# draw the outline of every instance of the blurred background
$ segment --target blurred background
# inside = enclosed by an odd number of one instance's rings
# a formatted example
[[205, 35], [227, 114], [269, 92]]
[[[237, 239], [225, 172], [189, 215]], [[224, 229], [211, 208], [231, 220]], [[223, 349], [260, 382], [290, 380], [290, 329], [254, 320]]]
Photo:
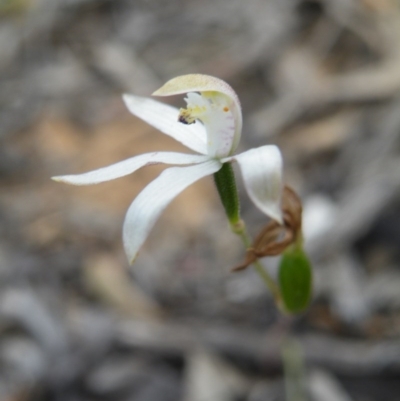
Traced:
[[[395, 401], [400, 399], [400, 3], [396, 0], [168, 0], [0, 0], [0, 401], [100, 401], [275, 401]], [[185, 149], [129, 114], [120, 99], [123, 91], [147, 96], [170, 78], [187, 73], [206, 73], [225, 79], [237, 92], [243, 105], [244, 129], [239, 151], [269, 143], [279, 144], [285, 159], [285, 179], [303, 198], [306, 245], [314, 266], [314, 299], [307, 313], [293, 319], [279, 315], [267, 290], [252, 269], [233, 274], [229, 270], [244, 258], [244, 249], [229, 229], [211, 178], [203, 179], [180, 195], [157, 223], [133, 267], [129, 267], [122, 247], [121, 230], [126, 209], [140, 190], [164, 169], [152, 166], [119, 180], [91, 187], [72, 187], [51, 181], [50, 176], [87, 171], [148, 151]], [[268, 221], [249, 201], [240, 183], [243, 216], [254, 236]], [[264, 259], [265, 266], [273, 275], [277, 260]], [[290, 334], [298, 343], [285, 346], [283, 340]], [[283, 372], [282, 347], [286, 350], [286, 382]], [[181, 107], [183, 99], [165, 99]]]

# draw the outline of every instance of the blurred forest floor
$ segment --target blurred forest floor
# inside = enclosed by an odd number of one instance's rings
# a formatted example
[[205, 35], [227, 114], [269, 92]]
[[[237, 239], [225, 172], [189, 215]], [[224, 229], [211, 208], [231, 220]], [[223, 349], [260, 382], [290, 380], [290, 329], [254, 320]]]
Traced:
[[[0, 401], [89, 401], [99, 400], [144, 401], [299, 401], [291, 392], [297, 379], [305, 389], [305, 399], [316, 401], [399, 401], [400, 397], [400, 6], [399, 0], [207, 0], [187, 2], [179, 0], [0, 0]], [[120, 180], [91, 187], [71, 187], [50, 181], [50, 176], [88, 171], [151, 150], [184, 150], [179, 145], [129, 114], [122, 103], [121, 92], [147, 96], [173, 76], [195, 72], [215, 75], [232, 84], [242, 102], [245, 123], [240, 150], [269, 143], [279, 144], [285, 159], [285, 180], [299, 192], [303, 201], [306, 244], [314, 266], [314, 299], [307, 313], [295, 318], [280, 317], [267, 290], [252, 269], [233, 274], [229, 270], [244, 258], [244, 250], [229, 229], [211, 179], [202, 180], [177, 198], [158, 222], [134, 266], [129, 268], [122, 248], [121, 229], [125, 213], [134, 196], [163, 169], [154, 165]], [[254, 236], [266, 222], [241, 190], [243, 216]], [[289, 370], [284, 382], [281, 349], [287, 350]], [[296, 360], [303, 352], [306, 367], [297, 378]], [[265, 265], [274, 275], [276, 259], [264, 259]], [[287, 337], [296, 338], [297, 344], [284, 345]], [[181, 106], [183, 99], [166, 100]]]

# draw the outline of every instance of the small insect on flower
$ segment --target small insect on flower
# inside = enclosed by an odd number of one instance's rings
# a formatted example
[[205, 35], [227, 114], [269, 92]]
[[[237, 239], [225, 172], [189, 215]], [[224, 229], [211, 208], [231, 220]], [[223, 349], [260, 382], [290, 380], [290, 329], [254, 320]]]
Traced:
[[152, 99], [129, 95], [123, 96], [126, 106], [131, 113], [199, 154], [187, 154], [172, 152], [155, 152], [142, 154], [103, 168], [79, 175], [54, 176], [53, 180], [76, 185], [90, 185], [118, 178], [130, 174], [147, 165], [161, 163], [184, 166], [167, 168], [137, 196], [129, 208], [123, 225], [123, 242], [129, 261], [133, 263], [141, 247], [160, 214], [175, 197], [191, 184], [204, 177], [218, 172], [226, 163], [237, 162], [240, 167], [247, 192], [254, 203], [260, 210], [278, 222], [282, 222], [280, 203], [282, 187], [282, 159], [279, 149], [272, 144], [249, 150], [237, 155], [233, 155], [238, 145], [242, 130], [242, 116], [240, 103], [236, 94], [228, 84], [215, 77], [198, 74], [191, 74], [173, 78], [155, 92], [153, 96], [168, 96], [186, 94], [186, 108], [178, 109]]

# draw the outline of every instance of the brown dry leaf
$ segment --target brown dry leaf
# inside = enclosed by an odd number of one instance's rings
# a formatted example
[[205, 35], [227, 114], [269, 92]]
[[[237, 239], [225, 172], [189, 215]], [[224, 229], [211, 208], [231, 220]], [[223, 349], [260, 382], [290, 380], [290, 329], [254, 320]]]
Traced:
[[247, 393], [249, 386], [249, 380], [239, 371], [232, 365], [223, 359], [207, 350], [197, 349], [189, 353], [185, 367], [185, 379], [184, 401], [203, 401], [208, 400], [229, 401], [242, 398]]
[[85, 144], [85, 132], [70, 122], [61, 118], [48, 117], [44, 116], [33, 129], [30, 133], [29, 137], [24, 137], [25, 141], [24, 146], [32, 146], [37, 152], [38, 156], [42, 157], [47, 163], [52, 163], [69, 162], [78, 157]]
[[368, 9], [375, 13], [382, 12], [389, 12], [398, 9], [398, 1], [396, 5], [396, 0], [362, 0], [363, 5]]
[[354, 130], [358, 122], [359, 113], [350, 111], [348, 112], [342, 112], [336, 115], [330, 116], [320, 120], [299, 126], [287, 132], [280, 141], [280, 145], [284, 148], [286, 153], [297, 158], [306, 158], [319, 153], [332, 151], [338, 149], [349, 137]]
[[280, 254], [290, 245], [295, 242], [301, 235], [302, 213], [302, 207], [300, 199], [294, 190], [287, 186], [284, 187], [282, 198], [282, 207], [284, 224], [282, 225], [273, 220], [269, 221], [265, 227], [263, 228], [254, 241], [251, 247], [247, 250], [244, 262], [233, 268], [232, 271], [239, 271], [246, 268], [259, 258], [270, 256], [275, 256]]
[[158, 319], [164, 314], [159, 305], [149, 296], [129, 277], [128, 272], [116, 258], [106, 254], [97, 254], [87, 258], [84, 263], [84, 272], [88, 286], [104, 301], [117, 309], [122, 313], [136, 318], [151, 319]]
[[25, 231], [25, 233], [30, 243], [36, 246], [44, 246], [54, 242], [58, 239], [62, 237], [62, 222], [59, 214], [47, 214], [40, 217], [27, 224]]

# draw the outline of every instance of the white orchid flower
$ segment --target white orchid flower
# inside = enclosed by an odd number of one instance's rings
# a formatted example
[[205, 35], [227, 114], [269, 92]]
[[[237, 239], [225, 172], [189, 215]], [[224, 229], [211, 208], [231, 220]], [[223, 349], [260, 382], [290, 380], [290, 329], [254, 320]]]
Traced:
[[126, 105], [131, 113], [198, 153], [200, 155], [171, 152], [155, 152], [139, 155], [106, 167], [79, 175], [54, 176], [53, 180], [76, 185], [88, 185], [103, 182], [125, 176], [145, 166], [162, 163], [176, 165], [187, 165], [183, 167], [172, 167], [165, 170], [136, 197], [127, 212], [123, 228], [123, 242], [129, 261], [133, 263], [139, 250], [157, 219], [170, 202], [187, 187], [203, 177], [216, 173], [224, 163], [236, 161], [240, 167], [248, 195], [260, 210], [281, 223], [280, 199], [282, 188], [282, 158], [279, 150], [275, 145], [264, 146], [246, 151], [237, 155], [233, 155], [239, 142], [242, 128], [242, 118], [240, 102], [236, 94], [228, 84], [218, 78], [197, 74], [191, 74], [177, 77], [169, 81], [154, 93], [155, 96], [168, 96], [186, 93], [187, 108], [179, 110], [173, 107], [151, 99], [130, 95], [123, 96]]

